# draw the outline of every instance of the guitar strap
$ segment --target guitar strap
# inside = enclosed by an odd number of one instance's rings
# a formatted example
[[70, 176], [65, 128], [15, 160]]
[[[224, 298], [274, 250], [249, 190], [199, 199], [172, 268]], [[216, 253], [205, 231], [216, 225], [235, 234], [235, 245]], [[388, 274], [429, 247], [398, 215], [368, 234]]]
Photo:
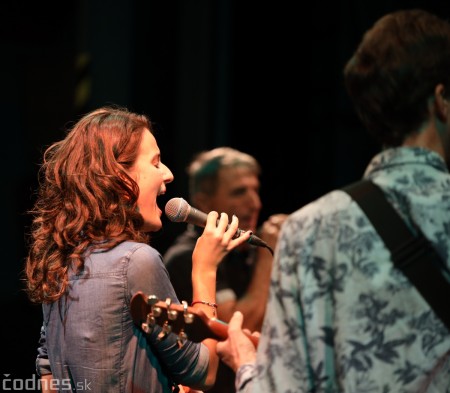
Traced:
[[390, 250], [395, 266], [400, 269], [421, 294], [435, 312], [450, 330], [450, 310], [448, 300], [450, 296], [450, 282], [444, 275], [443, 271], [447, 269], [442, 260], [433, 247], [418, 229], [418, 235], [414, 235], [397, 212], [386, 199], [382, 190], [370, 180], [361, 180], [341, 188], [346, 192], [357, 202], [370, 220], [385, 244]]

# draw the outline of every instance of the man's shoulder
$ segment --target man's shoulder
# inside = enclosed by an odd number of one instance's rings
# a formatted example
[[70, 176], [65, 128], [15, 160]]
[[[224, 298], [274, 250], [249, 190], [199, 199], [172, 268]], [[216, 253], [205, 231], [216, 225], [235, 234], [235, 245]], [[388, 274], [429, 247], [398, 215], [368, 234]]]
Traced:
[[352, 201], [351, 197], [344, 191], [340, 189], [335, 189], [321, 196], [309, 203], [301, 207], [292, 213], [288, 219], [289, 220], [301, 220], [306, 218], [313, 219], [330, 217], [335, 215], [341, 211], [347, 211]]

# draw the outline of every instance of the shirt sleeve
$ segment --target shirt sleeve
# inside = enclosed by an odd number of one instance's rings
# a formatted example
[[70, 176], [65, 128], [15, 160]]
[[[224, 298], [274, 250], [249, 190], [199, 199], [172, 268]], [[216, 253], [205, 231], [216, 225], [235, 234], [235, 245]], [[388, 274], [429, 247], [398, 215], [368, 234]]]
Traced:
[[236, 377], [235, 381], [236, 391], [238, 393], [249, 393], [253, 383], [253, 379], [256, 374], [256, 365], [253, 363], [247, 363], [249, 364], [244, 364], [240, 366], [236, 373]]
[[[161, 300], [165, 300], [168, 296], [175, 303], [180, 303], [172, 285], [170, 281], [169, 274], [163, 263], [162, 258], [158, 251], [151, 247], [146, 245], [141, 245], [130, 254], [130, 260], [127, 275], [128, 284], [130, 297], [140, 290], [147, 295], [154, 295]], [[190, 276], [185, 279], [191, 280]]]
[[[169, 370], [175, 382], [187, 384], [197, 383], [204, 379], [207, 372], [209, 361], [209, 350], [204, 344], [195, 342], [188, 340], [180, 347], [177, 342], [178, 334], [170, 334], [163, 340], [158, 339], [158, 335], [162, 329], [158, 324], [150, 334], [146, 335], [146, 340], [152, 348], [158, 352], [159, 357]], [[180, 303], [171, 284], [167, 270], [163, 263], [161, 255], [152, 247], [145, 245], [135, 250], [130, 257], [130, 261], [128, 271], [128, 282], [130, 299], [136, 292], [141, 291], [147, 295], [154, 295], [159, 299], [164, 300], [169, 297], [175, 305]], [[190, 276], [185, 279], [191, 280]]]
[[46, 341], [46, 332], [45, 327], [43, 324], [40, 331], [40, 336], [38, 350], [38, 354], [36, 360], [36, 371], [39, 376], [47, 375], [52, 373], [48, 357]]

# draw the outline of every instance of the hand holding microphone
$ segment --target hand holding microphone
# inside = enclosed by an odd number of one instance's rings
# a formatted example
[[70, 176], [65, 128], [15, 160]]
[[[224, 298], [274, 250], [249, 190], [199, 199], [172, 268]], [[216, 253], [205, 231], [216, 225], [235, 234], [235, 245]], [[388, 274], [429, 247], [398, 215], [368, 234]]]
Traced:
[[[166, 215], [171, 221], [176, 222], [185, 222], [193, 224], [200, 227], [205, 227], [207, 218], [207, 214], [189, 205], [189, 203], [182, 198], [171, 198], [167, 203], [165, 207], [165, 211]], [[248, 240], [248, 243], [255, 246], [266, 247], [273, 253], [272, 249], [263, 240], [252, 234]], [[238, 228], [236, 232], [234, 237], [239, 237], [244, 231]]]

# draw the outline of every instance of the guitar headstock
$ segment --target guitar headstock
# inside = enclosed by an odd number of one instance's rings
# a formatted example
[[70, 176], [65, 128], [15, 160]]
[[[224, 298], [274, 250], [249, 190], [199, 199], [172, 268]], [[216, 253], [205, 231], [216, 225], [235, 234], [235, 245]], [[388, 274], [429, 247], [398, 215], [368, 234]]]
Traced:
[[[196, 343], [208, 338], [214, 339], [220, 341], [226, 340], [228, 336], [228, 325], [224, 322], [216, 318], [209, 318], [202, 310], [191, 307], [184, 301], [180, 304], [173, 304], [170, 298], [162, 302], [154, 295], [147, 296], [140, 291], [132, 296], [130, 307], [132, 318], [136, 326], [140, 327], [145, 333], [150, 334], [156, 325], [162, 326], [162, 330], [159, 334], [159, 339], [164, 339], [168, 334], [173, 333], [178, 334], [178, 342], [181, 347], [187, 339]], [[258, 338], [245, 332], [256, 348], [258, 344]]]
[[223, 322], [215, 318], [208, 318], [202, 310], [195, 309], [191, 307], [184, 301], [180, 304], [173, 304], [170, 298], [162, 302], [154, 295], [147, 296], [142, 292], [138, 292], [132, 297], [130, 309], [133, 321], [138, 326], [146, 333], [150, 333], [157, 324], [163, 328], [158, 338], [162, 339], [170, 333], [177, 333], [180, 346], [188, 339], [194, 342], [199, 342], [207, 338], [212, 338], [218, 340], [225, 340], [227, 337], [227, 325]]

